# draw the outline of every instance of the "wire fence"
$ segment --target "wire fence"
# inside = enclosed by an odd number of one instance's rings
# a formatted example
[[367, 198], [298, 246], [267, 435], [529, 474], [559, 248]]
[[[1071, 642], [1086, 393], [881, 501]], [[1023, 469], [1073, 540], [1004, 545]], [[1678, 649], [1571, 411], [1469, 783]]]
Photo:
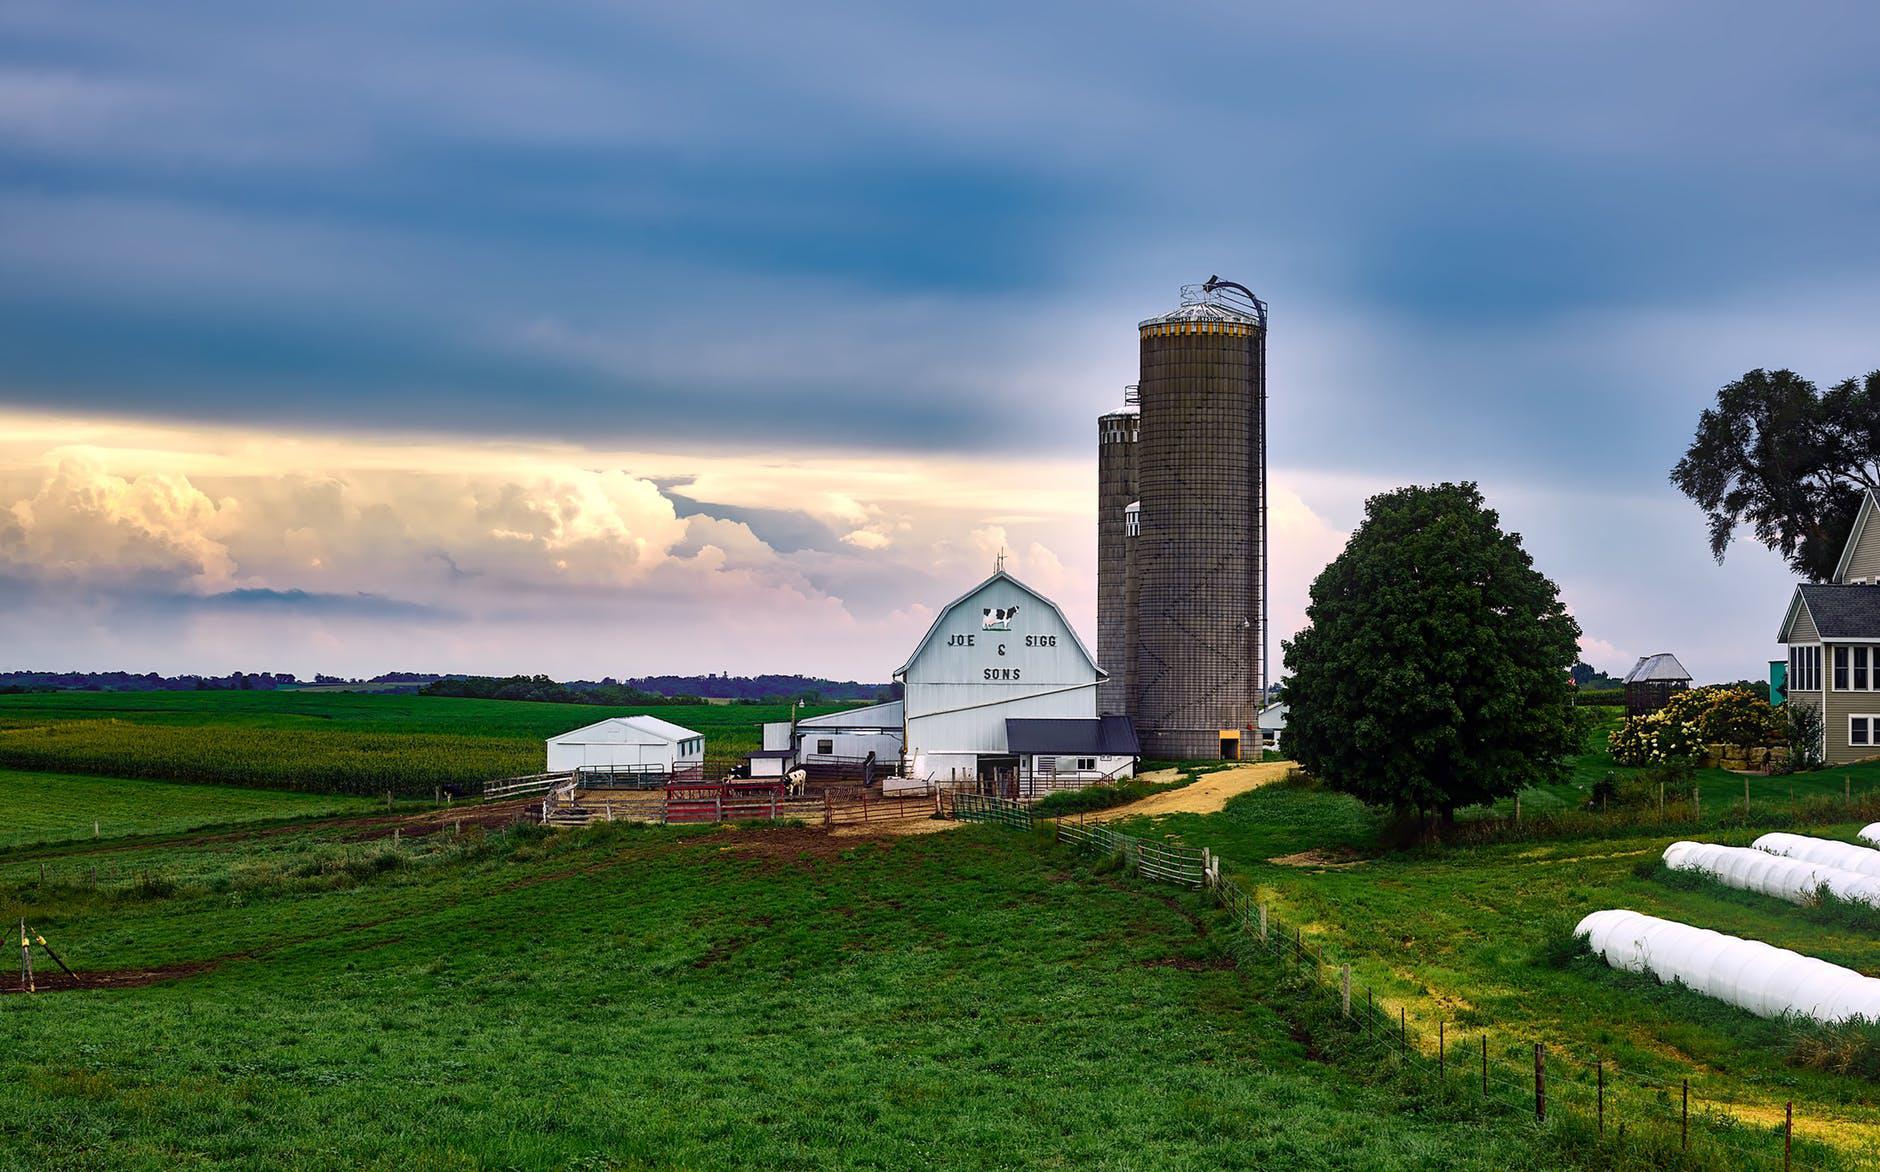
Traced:
[[1641, 1077], [1608, 1061], [1573, 1061], [1539, 1041], [1517, 1042], [1479, 1027], [1465, 1032], [1439, 1020], [1432, 1028], [1411, 1022], [1403, 1003], [1390, 1004], [1353, 978], [1353, 966], [1283, 919], [1233, 879], [1213, 852], [1127, 835], [1103, 826], [1058, 822], [1053, 837], [1083, 853], [1118, 858], [1145, 879], [1204, 888], [1233, 923], [1228, 948], [1236, 961], [1275, 960], [1295, 976], [1303, 1006], [1326, 1045], [1352, 1064], [1395, 1079], [1420, 1107], [1451, 1112], [1464, 1117], [1519, 1119], [1564, 1141], [1614, 1145], [1657, 1166], [1804, 1169], [1841, 1167], [1835, 1148], [1796, 1136], [1793, 1102], [1770, 1105], [1709, 1102], [1692, 1093], [1689, 1078], [1668, 1082]]

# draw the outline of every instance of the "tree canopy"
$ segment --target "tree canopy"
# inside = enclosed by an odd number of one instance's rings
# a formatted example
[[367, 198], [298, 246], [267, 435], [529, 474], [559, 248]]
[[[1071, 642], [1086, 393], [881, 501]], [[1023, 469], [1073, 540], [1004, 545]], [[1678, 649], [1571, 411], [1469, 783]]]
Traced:
[[1563, 607], [1555, 584], [1535, 569], [1517, 534], [1504, 533], [1475, 484], [1447, 484], [1399, 489], [1368, 500], [1365, 519], [1340, 555], [1312, 583], [1307, 627], [1284, 645], [1288, 710], [1286, 745], [1300, 765], [1330, 786], [1375, 805], [1450, 818], [1456, 808], [1508, 796], [1525, 786], [1559, 780], [1580, 743], [1570, 702], [1568, 670], [1578, 659], [1579, 626]]
[[1866, 489], [1880, 490], [1880, 370], [1868, 374], [1864, 380], [1847, 379], [1824, 392], [1794, 371], [1757, 369], [1719, 389], [1715, 405], [1703, 411], [1690, 447], [1670, 473], [1671, 482], [1705, 511], [1712, 555], [1721, 563], [1738, 525], [1748, 525], [1759, 542], [1781, 554], [1796, 572], [1818, 582], [1831, 576]]

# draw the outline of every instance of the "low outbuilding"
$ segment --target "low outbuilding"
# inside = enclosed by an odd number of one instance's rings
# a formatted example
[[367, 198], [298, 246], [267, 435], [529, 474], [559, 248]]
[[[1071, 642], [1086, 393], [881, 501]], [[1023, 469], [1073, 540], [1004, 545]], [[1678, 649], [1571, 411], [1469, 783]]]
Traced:
[[1673, 654], [1663, 652], [1641, 657], [1624, 679], [1624, 699], [1628, 716], [1653, 712], [1667, 704], [1674, 693], [1688, 689], [1693, 679]]
[[704, 734], [649, 715], [614, 716], [547, 739], [547, 771], [552, 773], [579, 772], [584, 783], [655, 784], [670, 780], [691, 780], [703, 775]]
[[1113, 781], [1133, 776], [1141, 753], [1140, 741], [1128, 716], [1107, 714], [1092, 718], [1009, 718], [1005, 721], [1007, 751], [1019, 758], [1019, 792], [1022, 796]]

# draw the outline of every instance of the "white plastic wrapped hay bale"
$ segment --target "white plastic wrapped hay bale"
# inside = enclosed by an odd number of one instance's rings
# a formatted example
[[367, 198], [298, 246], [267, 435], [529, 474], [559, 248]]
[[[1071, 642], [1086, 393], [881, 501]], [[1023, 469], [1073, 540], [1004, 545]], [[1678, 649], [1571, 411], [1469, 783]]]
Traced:
[[1839, 899], [1880, 907], [1880, 877], [1785, 857], [1756, 849], [1682, 841], [1671, 844], [1664, 853], [1664, 862], [1672, 869], [1707, 874], [1726, 886], [1766, 894], [1795, 903], [1805, 903], [1816, 898], [1823, 887]]
[[1844, 842], [1788, 833], [1777, 832], [1761, 835], [1752, 845], [1754, 849], [1803, 862], [1814, 863], [1871, 876], [1880, 876], [1880, 850]]
[[1758, 941], [1748, 940], [1619, 908], [1591, 913], [1580, 922], [1575, 932], [1586, 937], [1592, 950], [1615, 969], [1649, 974], [1667, 983], [1675, 982], [1763, 1017], [1799, 1016], [1830, 1024], [1856, 1018], [1880, 1022], [1880, 981], [1852, 970]]
[[1870, 844], [1880, 846], [1880, 821], [1866, 826], [1858, 832], [1857, 837]]

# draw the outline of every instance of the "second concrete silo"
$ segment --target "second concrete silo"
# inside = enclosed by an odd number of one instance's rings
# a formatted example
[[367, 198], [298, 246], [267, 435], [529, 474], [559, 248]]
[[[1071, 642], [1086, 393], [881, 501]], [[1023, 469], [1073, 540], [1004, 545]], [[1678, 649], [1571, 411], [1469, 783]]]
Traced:
[[1133, 695], [1133, 668], [1137, 635], [1136, 585], [1132, 528], [1139, 513], [1133, 507], [1138, 499], [1138, 414], [1124, 410], [1099, 417], [1098, 482], [1097, 656], [1100, 666], [1109, 676], [1099, 687], [1099, 712], [1129, 714]]
[[1265, 678], [1265, 374], [1266, 306], [1243, 287], [1216, 280], [1184, 290], [1183, 303], [1175, 311], [1140, 322], [1139, 439], [1135, 444], [1141, 532], [1135, 539], [1136, 623], [1129, 706], [1148, 756], [1176, 759], [1239, 756], [1257, 757]]

